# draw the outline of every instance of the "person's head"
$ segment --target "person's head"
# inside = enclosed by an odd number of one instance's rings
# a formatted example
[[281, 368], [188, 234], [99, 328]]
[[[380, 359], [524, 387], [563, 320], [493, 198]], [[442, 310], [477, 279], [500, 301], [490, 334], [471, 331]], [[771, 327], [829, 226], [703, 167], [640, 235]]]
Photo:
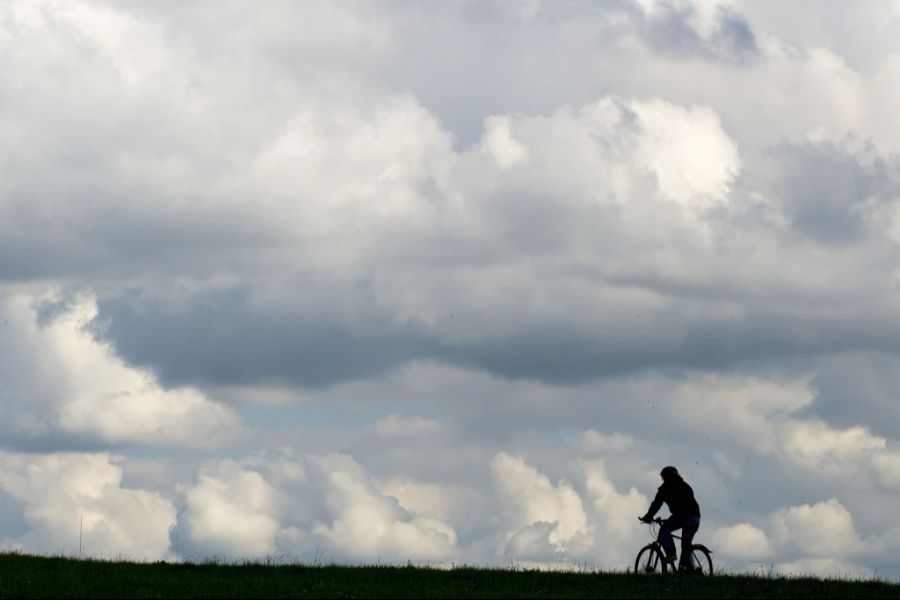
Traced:
[[661, 470], [660, 475], [664, 482], [674, 480], [680, 478], [680, 476], [677, 470], [674, 466], [666, 466]]

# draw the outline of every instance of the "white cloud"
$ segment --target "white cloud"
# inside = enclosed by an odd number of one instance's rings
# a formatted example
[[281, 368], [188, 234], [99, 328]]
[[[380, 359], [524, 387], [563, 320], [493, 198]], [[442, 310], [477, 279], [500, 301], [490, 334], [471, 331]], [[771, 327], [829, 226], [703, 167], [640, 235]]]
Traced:
[[[152, 445], [210, 445], [238, 433], [238, 424], [232, 410], [209, 400], [201, 391], [188, 387], [163, 389], [151, 372], [126, 365], [109, 344], [97, 340], [88, 327], [97, 313], [95, 299], [88, 294], [77, 295], [68, 305], [63, 297], [53, 294], [41, 296], [16, 294], [0, 298], [0, 311], [4, 324], [4, 334], [0, 341], [0, 352], [16, 359], [0, 365], [0, 392], [5, 400], [1, 408], [7, 434], [28, 439], [63, 434], [110, 443], [136, 443]], [[40, 305], [52, 313], [43, 320], [39, 315]]]
[[728, 198], [732, 183], [741, 168], [737, 147], [722, 130], [718, 115], [709, 107], [682, 108], [660, 100], [631, 104], [644, 129], [637, 153], [641, 161], [654, 175], [663, 194], [689, 210], [700, 210], [724, 201]]
[[683, 421], [686, 426], [714, 437], [742, 442], [762, 454], [769, 455], [812, 472], [820, 471], [822, 475], [842, 474], [847, 477], [865, 475], [873, 466], [883, 477], [890, 478], [886, 449], [888, 439], [874, 434], [866, 427], [854, 426], [841, 429], [802, 414], [816, 398], [807, 380], [780, 382], [754, 378], [711, 376], [703, 375], [688, 380], [674, 389], [675, 405], [669, 411], [675, 418]]
[[813, 395], [805, 381], [776, 382], [757, 378], [702, 375], [691, 378], [674, 390], [675, 404], [670, 413], [690, 427], [718, 436], [736, 437], [762, 453], [775, 453], [779, 447], [779, 423], [789, 414], [800, 410], [812, 401]]
[[276, 505], [275, 490], [260, 474], [252, 470], [247, 470], [234, 461], [222, 461], [215, 469], [202, 471], [198, 474], [196, 483], [182, 489], [186, 511], [181, 517], [192, 544], [204, 550], [208, 556], [243, 557], [260, 557], [274, 553], [279, 524], [275, 509]]
[[841, 430], [835, 429], [821, 422], [811, 421], [803, 421], [787, 424], [784, 436], [784, 450], [790, 459], [809, 468], [829, 468], [840, 467], [851, 468], [858, 467], [860, 460], [875, 454], [884, 449], [886, 444], [886, 438], [873, 435], [865, 428], [857, 426]]
[[779, 544], [790, 545], [809, 557], [840, 558], [852, 555], [860, 549], [862, 541], [856, 532], [850, 512], [836, 498], [810, 505], [806, 504], [792, 507], [778, 511], [772, 518], [773, 535]]
[[301, 455], [285, 449], [277, 452], [257, 452], [240, 461], [222, 461], [200, 470], [192, 484], [179, 487], [184, 507], [179, 519], [183, 554], [189, 558], [220, 556], [231, 558], [273, 556], [288, 556], [298, 560], [310, 560], [324, 556], [331, 560], [404, 562], [408, 561], [447, 561], [458, 557], [456, 532], [447, 519], [457, 515], [445, 490], [439, 486], [420, 483], [409, 478], [395, 479], [378, 488], [368, 474], [351, 456], [342, 454]]
[[[564, 107], [547, 116], [517, 115], [494, 116], [486, 120], [481, 146], [487, 149], [500, 168], [493, 172], [479, 154], [464, 155], [463, 169], [455, 174], [467, 196], [478, 199], [480, 190], [492, 185], [527, 185], [536, 194], [548, 194], [561, 210], [574, 201], [622, 204], [651, 202], [658, 194], [689, 211], [699, 211], [712, 204], [726, 200], [733, 180], [741, 168], [736, 146], [724, 131], [715, 112], [709, 107], [681, 107], [659, 99], [634, 100], [608, 96], [578, 107]], [[509, 173], [509, 168], [526, 160], [529, 168]], [[649, 176], [657, 182], [658, 192], [643, 182]]]
[[720, 551], [726, 555], [740, 559], [749, 560], [759, 560], [768, 558], [772, 555], [773, 551], [765, 531], [748, 523], [740, 523], [733, 526], [720, 527], [712, 534], [712, 543], [716, 551]]
[[260, 150], [253, 166], [253, 189], [271, 203], [267, 208], [279, 217], [293, 216], [289, 222], [278, 222], [302, 237], [341, 236], [356, 252], [367, 253], [372, 234], [385, 234], [380, 228], [392, 226], [414, 231], [427, 219], [434, 217], [433, 210], [418, 188], [430, 179], [441, 177], [450, 153], [451, 138], [432, 115], [411, 96], [395, 96], [377, 101], [373, 107], [361, 109], [353, 106], [328, 107], [311, 104], [290, 117], [280, 134]]
[[526, 463], [521, 457], [500, 453], [492, 459], [491, 468], [502, 504], [503, 512], [509, 523], [508, 551], [516, 558], [544, 558], [548, 549], [563, 553], [572, 546], [577, 548], [591, 533], [581, 499], [569, 483], [561, 480], [555, 487], [547, 477]]
[[483, 148], [494, 158], [501, 169], [508, 169], [521, 163], [527, 159], [527, 150], [512, 137], [510, 131], [510, 117], [494, 116], [485, 120], [485, 132], [482, 142]]
[[432, 517], [420, 517], [410, 513], [393, 498], [381, 494], [358, 464], [350, 456], [330, 455], [310, 457], [309, 463], [316, 471], [317, 477], [323, 484], [329, 521], [315, 523], [313, 533], [343, 555], [356, 560], [370, 560], [374, 557], [392, 561], [417, 560], [448, 560], [457, 555], [455, 548], [457, 539], [454, 529], [440, 520]]
[[646, 511], [651, 501], [632, 486], [627, 493], [620, 493], [610, 479], [603, 461], [593, 460], [582, 462], [581, 466], [585, 476], [586, 501], [591, 510], [591, 522], [593, 526], [595, 543], [594, 560], [606, 565], [618, 565], [627, 564], [641, 544], [643, 532], [636, 519]]
[[455, 491], [434, 483], [422, 483], [405, 476], [397, 476], [379, 484], [377, 487], [384, 496], [395, 498], [404, 507], [412, 513], [428, 518], [432, 518], [449, 522], [449, 517], [457, 510], [463, 507], [456, 505]]
[[581, 436], [580, 443], [585, 450], [592, 451], [620, 451], [629, 449], [636, 444], [636, 440], [633, 436], [619, 432], [615, 432], [611, 434], [603, 434], [591, 429], [587, 429]]
[[781, 575], [796, 576], [812, 576], [857, 579], [868, 579], [875, 576], [875, 570], [841, 560], [829, 558], [813, 558], [776, 564], [776, 572]]
[[872, 459], [875, 470], [881, 480], [885, 485], [895, 489], [900, 489], [900, 454], [895, 450], [891, 450], [875, 455]]
[[108, 453], [71, 453], [29, 454], [0, 452], [0, 478], [3, 490], [21, 503], [27, 529], [21, 536], [0, 538], [3, 547], [50, 554], [78, 554], [80, 537], [84, 555], [101, 558], [127, 557], [139, 560], [157, 560], [169, 556], [169, 534], [176, 521], [176, 510], [171, 501], [147, 490], [122, 488], [122, 469], [110, 462], [111, 458]]

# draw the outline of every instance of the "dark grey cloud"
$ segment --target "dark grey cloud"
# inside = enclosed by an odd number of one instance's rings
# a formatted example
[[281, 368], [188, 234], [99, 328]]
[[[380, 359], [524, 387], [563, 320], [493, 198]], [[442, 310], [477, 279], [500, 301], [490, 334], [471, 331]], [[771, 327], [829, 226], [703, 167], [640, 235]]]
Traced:
[[864, 425], [877, 434], [893, 438], [900, 436], [900, 404], [897, 400], [897, 392], [900, 387], [900, 376], [897, 369], [898, 359], [896, 354], [868, 352], [844, 354], [822, 358], [814, 363], [815, 376], [812, 383], [816, 393], [815, 401], [809, 408], [807, 414], [814, 415], [838, 426], [845, 427], [856, 425]]
[[[328, 314], [270, 313], [248, 305], [249, 289], [242, 287], [193, 298], [188, 308], [168, 309], [150, 304], [137, 307], [126, 297], [100, 299], [96, 327], [103, 337], [113, 342], [123, 357], [134, 364], [152, 367], [162, 381], [169, 385], [192, 383], [248, 385], [277, 382], [287, 382], [314, 387], [378, 375], [422, 353], [427, 344], [421, 333], [401, 327], [392, 327], [385, 319], [345, 323]], [[337, 293], [353, 294], [353, 290], [338, 290]], [[344, 302], [347, 298], [335, 298], [334, 302]], [[305, 294], [302, 284], [297, 294]]]
[[[319, 387], [381, 375], [415, 359], [436, 359], [509, 378], [571, 384], [644, 370], [669, 369], [727, 370], [763, 362], [868, 349], [893, 354], [900, 352], [900, 338], [888, 324], [897, 320], [886, 308], [869, 307], [864, 317], [854, 309], [813, 315], [801, 309], [776, 310], [746, 306], [740, 316], [718, 316], [698, 310], [695, 302], [674, 303], [667, 309], [628, 313], [620, 306], [593, 306], [594, 315], [529, 316], [525, 306], [512, 314], [493, 316], [495, 324], [507, 324], [508, 333], [460, 335], [453, 330], [454, 323], [467, 330], [482, 316], [462, 312], [440, 315], [444, 333], [419, 325], [398, 325], [388, 312], [365, 310], [365, 319], [345, 317], [321, 307], [291, 312], [269, 312], [250, 301], [251, 291], [243, 287], [192, 297], [186, 307], [170, 307], [124, 297], [101, 298], [95, 328], [98, 335], [113, 343], [118, 353], [133, 364], [152, 368], [165, 384], [254, 385], [277, 382]], [[335, 287], [332, 291], [344, 302], [366, 302], [359, 289]], [[602, 318], [608, 309], [618, 316]], [[309, 293], [317, 286], [310, 278]]]
[[872, 221], [879, 217], [878, 210], [900, 198], [900, 170], [891, 158], [882, 158], [870, 147], [862, 152], [853, 153], [832, 143], [810, 143], [797, 145], [781, 145], [772, 149], [770, 159], [781, 172], [782, 180], [775, 184], [775, 193], [783, 202], [794, 227], [803, 234], [823, 243], [852, 243], [870, 238]]
[[636, 18], [643, 40], [657, 52], [683, 57], [689, 57], [743, 64], [752, 63], [758, 56], [759, 50], [755, 35], [749, 23], [741, 14], [724, 7], [716, 7], [713, 30], [705, 38], [692, 22], [697, 16], [698, 8], [688, 4], [663, 3], [657, 3], [654, 12], [648, 15], [639, 12]]
[[50, 278], [106, 277], [119, 278], [133, 272], [166, 264], [166, 272], [195, 274], [246, 262], [250, 254], [268, 252], [284, 243], [284, 234], [270, 223], [229, 206], [217, 205], [214, 209], [201, 198], [167, 195], [141, 188], [110, 182], [105, 185], [93, 183], [86, 185], [63, 181], [74, 188], [66, 192], [37, 182], [34, 188], [9, 195], [0, 207], [0, 280], [23, 281]]

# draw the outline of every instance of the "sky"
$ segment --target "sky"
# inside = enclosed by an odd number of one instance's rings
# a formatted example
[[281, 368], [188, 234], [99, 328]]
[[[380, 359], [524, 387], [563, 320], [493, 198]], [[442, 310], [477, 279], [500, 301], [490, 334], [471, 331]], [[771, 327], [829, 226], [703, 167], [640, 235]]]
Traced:
[[650, 536], [638, 521], [656, 492], [661, 467], [674, 464], [694, 489], [704, 515], [697, 539], [712, 547], [718, 569], [900, 578], [900, 118], [900, 3], [796, 0], [579, 0], [238, 2], [11, 0], [0, 4], [0, 549], [143, 560], [252, 560], [623, 569]]

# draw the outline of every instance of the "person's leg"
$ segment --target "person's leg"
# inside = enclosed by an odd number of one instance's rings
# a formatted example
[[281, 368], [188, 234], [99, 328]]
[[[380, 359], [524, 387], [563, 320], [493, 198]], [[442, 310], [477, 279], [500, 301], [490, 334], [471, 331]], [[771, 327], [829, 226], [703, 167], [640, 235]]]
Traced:
[[691, 569], [697, 566], [693, 564], [691, 553], [692, 541], [699, 528], [699, 518], [684, 518], [683, 522], [681, 540], [681, 556], [680, 563], [683, 568]]
[[681, 519], [673, 516], [665, 520], [660, 527], [658, 536], [658, 540], [664, 551], [666, 560], [670, 561], [674, 561], [676, 554], [676, 549], [674, 541], [672, 537], [672, 532], [682, 527]]

